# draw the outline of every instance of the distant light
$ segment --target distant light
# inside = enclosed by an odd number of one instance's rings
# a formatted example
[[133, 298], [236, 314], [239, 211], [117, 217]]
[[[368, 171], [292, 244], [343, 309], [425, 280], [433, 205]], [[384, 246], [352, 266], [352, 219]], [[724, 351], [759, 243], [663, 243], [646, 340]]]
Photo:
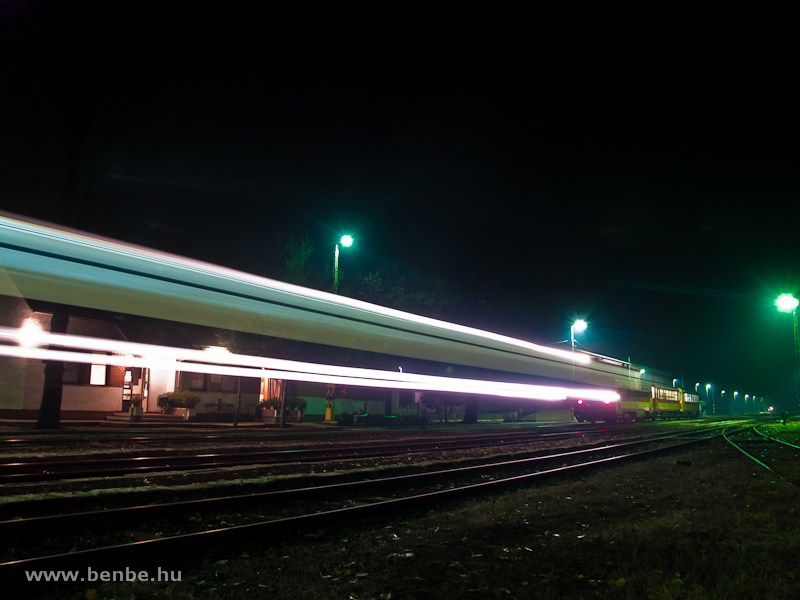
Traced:
[[791, 294], [781, 294], [775, 301], [774, 303], [778, 310], [781, 312], [791, 313], [797, 308], [800, 301]]
[[774, 410], [774, 407], [770, 406], [769, 409], [770, 412]]
[[646, 370], [645, 369], [641, 369], [640, 371], [640, 375], [641, 375], [645, 374]]
[[588, 326], [586, 321], [581, 319], [577, 320], [576, 320], [573, 326], [574, 331], [579, 332], [586, 330], [587, 326]]
[[44, 341], [44, 334], [42, 328], [34, 319], [28, 317], [18, 331], [17, 336], [19, 344], [26, 347], [33, 347], [43, 345]]
[[707, 390], [710, 388], [711, 388], [711, 384], [709, 383], [710, 384], [706, 384], [706, 386], [705, 386]]
[[225, 356], [231, 354], [227, 348], [219, 346], [209, 346], [203, 349], [205, 350], [203, 351], [214, 356]]
[[578, 399], [577, 402], [578, 405], [581, 405], [585, 402], [581, 399]]
[[343, 246], [348, 247], [352, 246], [354, 240], [353, 240], [352, 236], [348, 235], [345, 235], [341, 237], [340, 242]]

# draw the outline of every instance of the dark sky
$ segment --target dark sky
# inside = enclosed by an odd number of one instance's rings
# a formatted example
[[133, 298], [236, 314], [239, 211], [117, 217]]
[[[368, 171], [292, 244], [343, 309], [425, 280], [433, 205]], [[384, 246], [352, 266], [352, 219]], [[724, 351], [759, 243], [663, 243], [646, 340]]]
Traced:
[[[101, 2], [9, 2], [0, 13], [2, 62], [0, 165], [0, 208], [256, 273], [280, 264], [281, 240], [308, 231], [314, 239], [316, 267], [329, 269], [336, 238], [349, 231], [358, 241], [342, 255], [342, 267], [351, 281], [382, 264], [392, 264], [421, 281], [442, 280], [460, 296], [451, 319], [541, 343], [567, 339], [572, 319], [584, 316], [590, 327], [579, 339], [587, 349], [667, 371], [689, 384], [714, 382], [718, 389], [773, 397], [778, 406], [797, 409], [791, 317], [775, 312], [772, 302], [780, 291], [800, 292], [798, 217], [798, 123], [795, 72], [771, 55], [725, 41], [691, 48], [668, 37], [643, 44], [644, 39], [568, 36], [512, 24], [506, 29], [475, 19], [470, 27], [430, 25], [416, 29], [383, 21], [366, 36], [325, 23], [217, 12], [206, 16], [151, 13]], [[81, 196], [89, 199], [84, 215], [63, 207], [72, 172]]]

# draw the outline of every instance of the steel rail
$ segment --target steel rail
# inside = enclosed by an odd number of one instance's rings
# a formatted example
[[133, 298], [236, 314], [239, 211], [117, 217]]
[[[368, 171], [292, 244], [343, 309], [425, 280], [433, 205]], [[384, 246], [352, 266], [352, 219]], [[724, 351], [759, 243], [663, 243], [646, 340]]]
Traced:
[[[456, 440], [435, 440], [404, 442], [391, 442], [320, 449], [295, 449], [269, 450], [241, 453], [214, 453], [178, 454], [167, 456], [131, 457], [127, 458], [45, 462], [39, 460], [21, 461], [0, 465], [0, 484], [86, 477], [111, 476], [179, 469], [183, 470], [212, 468], [224, 465], [272, 464], [290, 462], [311, 462], [329, 459], [364, 458], [393, 454], [521, 444], [545, 440], [567, 439], [586, 434], [582, 432], [565, 432], [524, 435], [505, 435], [494, 438], [463, 438]], [[79, 466], [81, 470], [68, 470]]]
[[[419, 433], [422, 438], [426, 435], [441, 434], [445, 435], [444, 439], [457, 439], [465, 435], [452, 435], [432, 429], [421, 429], [417, 423], [409, 426], [391, 425], [391, 431], [379, 428], [364, 428], [360, 425], [342, 429], [336, 428], [332, 431], [304, 430], [299, 434], [296, 429], [288, 435], [277, 429], [264, 429], [260, 435], [242, 432], [242, 427], [227, 434], [199, 435], [189, 435], [172, 431], [168, 433], [127, 437], [121, 432], [81, 434], [81, 437], [43, 437], [40, 441], [32, 437], [0, 439], [0, 451], [5, 449], [13, 450], [44, 446], [77, 446], [91, 444], [95, 447], [99, 444], [127, 444], [141, 446], [149, 446], [161, 444], [176, 446], [192, 444], [234, 444], [244, 442], [253, 442], [278, 444], [282, 442], [305, 441], [324, 444], [327, 440], [335, 441], [343, 439], [351, 440], [362, 434], [378, 435], [385, 434], [389, 435]], [[497, 436], [519, 435], [523, 433], [533, 433], [548, 434], [569, 432], [576, 429], [574, 425], [566, 427], [541, 428], [537, 431], [509, 429], [501, 433], [496, 432], [474, 435]], [[586, 426], [580, 429], [587, 430]]]
[[[53, 531], [86, 530], [112, 522], [130, 522], [156, 519], [177, 513], [187, 514], [199, 511], [234, 507], [239, 508], [244, 504], [259, 503], [276, 499], [282, 501], [318, 497], [328, 498], [339, 492], [365, 492], [373, 489], [406, 485], [415, 485], [421, 482], [449, 480], [453, 478], [498, 470], [508, 470], [537, 463], [579, 457], [583, 455], [624, 450], [643, 445], [675, 439], [679, 434], [652, 439], [562, 452], [556, 454], [448, 469], [349, 482], [345, 482], [283, 490], [278, 490], [242, 495], [112, 509], [98, 511], [38, 517], [0, 522], [0, 533], [6, 539], [23, 537], [28, 539], [39, 533]], [[708, 439], [702, 438], [681, 443], [691, 443]], [[542, 472], [538, 473], [559, 472], [562, 468]], [[587, 462], [592, 465], [607, 459]]]
[[791, 447], [800, 450], [800, 446], [795, 445], [770, 435], [759, 430], [757, 425], [753, 426], [753, 430], [758, 434], [772, 441], [780, 443]]
[[[736, 449], [749, 458], [769, 471], [773, 469], [764, 463], [750, 454], [730, 439], [727, 434], [727, 430], [737, 425], [730, 425], [723, 431], [723, 435], [724, 439]], [[751, 427], [741, 428], [733, 433], [740, 433], [754, 428], [754, 426], [749, 426]]]
[[[609, 430], [587, 431], [573, 431], [516, 433], [497, 435], [464, 436], [442, 440], [416, 440], [408, 442], [378, 442], [367, 445], [343, 446], [323, 449], [305, 448], [258, 450], [250, 452], [227, 452], [187, 454], [185, 450], [177, 450], [177, 454], [134, 457], [52, 461], [48, 462], [39, 458], [0, 465], [0, 485], [83, 478], [121, 476], [129, 474], [143, 474], [173, 470], [198, 470], [224, 466], [312, 462], [329, 459], [370, 458], [390, 453], [394, 454], [521, 444], [545, 440], [562, 440], [580, 436], [609, 434]], [[705, 430], [681, 432], [675, 435], [702, 434]], [[74, 465], [82, 470], [69, 470]], [[136, 466], [119, 466], [123, 463]]]
[[0, 576], [4, 581], [22, 575], [24, 571], [79, 568], [89, 564], [96, 568], [100, 565], [112, 564], [134, 566], [147, 557], [176, 556], [222, 545], [243, 543], [267, 536], [293, 531], [302, 528], [328, 526], [332, 523], [340, 524], [357, 518], [362, 519], [384, 514], [388, 511], [407, 509], [424, 504], [492, 491], [497, 491], [541, 478], [571, 473], [667, 451], [697, 443], [702, 443], [724, 433], [684, 441], [664, 447], [643, 450], [566, 466], [453, 488], [361, 505], [256, 523], [119, 545], [14, 561], [0, 564]]

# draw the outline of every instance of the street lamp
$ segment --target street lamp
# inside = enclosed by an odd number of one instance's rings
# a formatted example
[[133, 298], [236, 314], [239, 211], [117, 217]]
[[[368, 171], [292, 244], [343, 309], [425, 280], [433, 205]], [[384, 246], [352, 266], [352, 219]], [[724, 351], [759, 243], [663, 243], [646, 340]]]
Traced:
[[335, 246], [334, 276], [334, 293], [337, 294], [338, 292], [339, 266], [338, 268], [339, 258], [339, 243], [341, 243], [343, 247], [348, 247], [352, 246], [354, 239], [349, 235], [345, 235], [340, 238], [339, 242]]
[[[709, 396], [712, 385], [713, 384], [708, 383], [707, 385], [706, 383], [707, 399], [707, 406], [709, 403]], [[713, 398], [711, 402], [712, 406], [712, 414], [715, 414], [715, 407], [713, 403]]]
[[[738, 391], [734, 391], [733, 395], [733, 399], [734, 407], [735, 409], [736, 403], [736, 398], [738, 394]], [[746, 405], [743, 410], [743, 414], [746, 414]]]
[[573, 381], [574, 379], [574, 374], [575, 364], [574, 360], [575, 340], [575, 333], [585, 331], [588, 325], [584, 319], [578, 319], [572, 324], [571, 329], [571, 347], [573, 355], [573, 363], [572, 367], [573, 373]]
[[571, 329], [571, 339], [572, 351], [574, 354], [575, 342], [575, 333], [585, 331], [588, 325], [585, 320], [579, 319], [572, 324]]
[[795, 363], [797, 375], [798, 387], [798, 402], [800, 402], [800, 339], [798, 335], [797, 307], [800, 302], [793, 295], [784, 293], [777, 298], [774, 303], [777, 308], [780, 312], [792, 313], [793, 321], [794, 340], [795, 352]]
[[[721, 393], [721, 410], [725, 411], [724, 410], [725, 405], [724, 404], [724, 394], [726, 393], [725, 390], [722, 390]], [[730, 412], [733, 414], [733, 411]]]

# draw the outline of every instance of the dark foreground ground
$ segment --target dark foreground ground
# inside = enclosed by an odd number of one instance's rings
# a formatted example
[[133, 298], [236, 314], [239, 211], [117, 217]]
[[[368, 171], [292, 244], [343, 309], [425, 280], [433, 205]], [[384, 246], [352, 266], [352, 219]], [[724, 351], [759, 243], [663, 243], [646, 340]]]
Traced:
[[768, 471], [742, 456], [723, 441], [714, 441], [700, 448], [680, 452], [481, 499], [434, 506], [415, 514], [387, 514], [381, 519], [353, 524], [333, 524], [325, 531], [299, 532], [290, 538], [266, 540], [258, 546], [225, 548], [203, 559], [180, 563], [173, 557], [152, 557], [148, 571], [153, 577], [161, 567], [180, 582], [84, 583], [76, 587], [25, 583], [20, 596], [86, 599], [205, 598], [346, 599], [556, 598], [681, 599], [800, 599], [800, 499], [798, 470], [783, 466], [782, 472]]

